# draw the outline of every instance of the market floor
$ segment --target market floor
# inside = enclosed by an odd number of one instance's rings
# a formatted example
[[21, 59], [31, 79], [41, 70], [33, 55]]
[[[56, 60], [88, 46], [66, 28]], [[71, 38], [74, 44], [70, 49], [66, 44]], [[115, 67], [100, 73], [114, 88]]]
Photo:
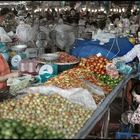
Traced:
[[[108, 139], [115, 139], [115, 135], [117, 131], [119, 131], [121, 123], [122, 106], [122, 99], [119, 97], [117, 97], [111, 105], [110, 108], [110, 120], [108, 128]], [[100, 121], [91, 132], [87, 138], [88, 139], [100, 139], [101, 137], [101, 133], [102, 121]]]

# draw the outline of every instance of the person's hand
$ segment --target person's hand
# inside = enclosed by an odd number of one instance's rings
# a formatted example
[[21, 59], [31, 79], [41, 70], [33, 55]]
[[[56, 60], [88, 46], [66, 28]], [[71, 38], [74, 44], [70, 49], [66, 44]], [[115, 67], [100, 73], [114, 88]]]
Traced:
[[118, 60], [118, 56], [117, 58], [113, 58], [112, 60], [113, 64], [116, 64]]
[[122, 61], [124, 60], [120, 57], [117, 57], [112, 59], [112, 63], [115, 65], [118, 61]]

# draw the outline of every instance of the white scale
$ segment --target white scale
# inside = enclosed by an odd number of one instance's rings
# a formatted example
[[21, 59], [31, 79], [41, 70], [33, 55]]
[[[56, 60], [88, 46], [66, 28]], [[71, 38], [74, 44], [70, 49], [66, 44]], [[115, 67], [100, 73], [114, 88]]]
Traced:
[[53, 63], [53, 61], [57, 59], [58, 58], [58, 54], [56, 53], [50, 53], [48, 54], [43, 54], [41, 57], [41, 58], [46, 60], [46, 62], [43, 62], [43, 64], [37, 68], [39, 72], [38, 71], [39, 75], [41, 75], [47, 72], [47, 73], [57, 75], [58, 73], [58, 65]]
[[38, 48], [27, 48], [25, 51], [27, 58], [37, 58], [38, 54]]
[[12, 50], [17, 52], [17, 56], [16, 54], [11, 60], [11, 64], [14, 69], [17, 69], [19, 66], [19, 64], [22, 59], [29, 58], [29, 59], [32, 58], [37, 58], [38, 54], [38, 48], [27, 48], [27, 46], [25, 45], [15, 45], [17, 46], [13, 46], [12, 49]]
[[22, 59], [26, 58], [26, 55], [24, 51], [27, 47], [26, 45], [18, 45], [14, 46], [11, 48], [13, 52], [14, 50], [17, 54], [11, 59], [11, 64], [14, 69], [18, 69], [19, 68], [19, 64]]

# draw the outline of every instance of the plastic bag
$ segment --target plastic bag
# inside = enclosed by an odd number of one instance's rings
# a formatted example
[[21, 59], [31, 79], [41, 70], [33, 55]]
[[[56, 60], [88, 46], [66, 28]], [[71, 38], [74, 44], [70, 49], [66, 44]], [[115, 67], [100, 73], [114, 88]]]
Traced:
[[0, 42], [12, 42], [12, 40], [11, 39], [3, 28], [4, 27], [0, 27]]
[[130, 123], [135, 124], [140, 124], [140, 104], [137, 109], [136, 108], [136, 112], [135, 110], [132, 116], [131, 115]]
[[83, 80], [81, 79], [85, 84], [87, 88], [91, 93], [96, 94], [100, 96], [105, 96], [105, 94], [102, 88], [86, 80]]
[[106, 65], [106, 71], [108, 75], [112, 78], [118, 78], [119, 76], [118, 70], [117, 69], [115, 65], [111, 63], [110, 63]]
[[63, 97], [71, 101], [71, 102], [79, 104], [85, 107], [85, 108], [89, 108], [93, 110], [94, 110], [98, 107], [97, 106], [94, 100], [88, 90], [81, 88], [73, 88], [66, 90], [53, 86], [47, 86], [49, 87], [43, 86], [39, 86], [37, 87], [31, 87], [25, 90], [24, 91], [24, 92], [33, 93], [37, 93], [49, 95], [57, 93]]
[[16, 78], [9, 78], [7, 81], [7, 85], [10, 86], [10, 93], [13, 95], [17, 95], [18, 93], [18, 91], [23, 90], [21, 89], [27, 88], [30, 83], [29, 83], [31, 79], [31, 76], [29, 75], [25, 76]]
[[131, 73], [133, 69], [132, 68], [131, 66], [127, 65], [122, 61], [117, 61], [116, 66], [118, 71], [123, 74], [127, 74], [126, 75]]
[[18, 25], [16, 30], [16, 34], [20, 42], [25, 42], [26, 43], [32, 40], [33, 36], [32, 33], [32, 29], [30, 25], [26, 24], [21, 24], [19, 25]]

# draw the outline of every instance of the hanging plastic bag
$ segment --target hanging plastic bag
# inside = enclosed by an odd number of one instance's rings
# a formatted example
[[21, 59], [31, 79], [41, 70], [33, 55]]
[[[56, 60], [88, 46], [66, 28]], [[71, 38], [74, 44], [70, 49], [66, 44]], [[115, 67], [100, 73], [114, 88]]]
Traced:
[[0, 42], [12, 42], [12, 40], [11, 39], [3, 28], [4, 27], [0, 27]]
[[20, 42], [25, 43], [26, 43], [32, 40], [33, 37], [32, 30], [31, 26], [27, 24], [23, 23], [18, 25], [16, 30], [16, 34]]

